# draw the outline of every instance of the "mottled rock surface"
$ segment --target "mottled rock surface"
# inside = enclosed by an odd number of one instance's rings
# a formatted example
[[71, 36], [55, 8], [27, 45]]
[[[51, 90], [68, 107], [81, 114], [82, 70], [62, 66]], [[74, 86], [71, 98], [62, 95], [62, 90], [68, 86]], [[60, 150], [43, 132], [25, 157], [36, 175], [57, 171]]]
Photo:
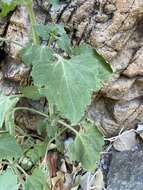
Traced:
[[[115, 73], [110, 82], [106, 84], [104, 88], [97, 94], [88, 112], [98, 125], [102, 127], [107, 137], [108, 136], [117, 135], [122, 128], [135, 128], [137, 123], [143, 120], [143, 102], [142, 98], [143, 94], [143, 18], [143, 0], [67, 0], [61, 1], [61, 5], [57, 9], [53, 9], [47, 6], [47, 0], [36, 0], [34, 6], [38, 23], [47, 23], [52, 20], [56, 22], [63, 22], [73, 42], [74, 43], [78, 44], [85, 41], [89, 43], [99, 51], [110, 63]], [[0, 27], [1, 25], [0, 35], [10, 37], [14, 40], [21, 42], [24, 44], [28, 41], [29, 23], [28, 16], [23, 7], [19, 7], [15, 12], [8, 17], [0, 20]], [[19, 47], [13, 43], [4, 47], [7, 53], [14, 58], [17, 58], [20, 47]], [[6, 91], [10, 93], [11, 85], [13, 84], [14, 93], [16, 89], [15, 81], [10, 80], [2, 81], [0, 85]], [[5, 73], [4, 76], [8, 76]]]
[[116, 152], [113, 153], [111, 162], [108, 175], [107, 178], [107, 190], [142, 190], [143, 188], [143, 150], [138, 150], [134, 151]]
[[[25, 7], [17, 7], [17, 9], [8, 16], [4, 18], [0, 18], [0, 36], [5, 37], [8, 39], [12, 39], [12, 42], [7, 44], [1, 43], [0, 45], [1, 49], [0, 54], [1, 63], [0, 64], [1, 68], [0, 73], [0, 91], [5, 94], [8, 95], [15, 94], [19, 93], [19, 88], [22, 86], [30, 85], [31, 84], [30, 75], [31, 67], [28, 65], [23, 64], [19, 58], [19, 51], [23, 48], [14, 42], [17, 42], [22, 45], [24, 45], [28, 42], [30, 34], [30, 24], [27, 11], [26, 11]], [[36, 130], [43, 118], [37, 114], [30, 112], [22, 110], [20, 111], [15, 113], [15, 122], [16, 124], [24, 129], [32, 130]], [[32, 100], [25, 99], [21, 99], [17, 106], [27, 107], [39, 110], [43, 112], [45, 108], [45, 100], [46, 99], [42, 98], [41, 99], [36, 101]], [[34, 8], [36, 13], [36, 17], [39, 23], [43, 23], [44, 22], [46, 17], [46, 13], [44, 12], [35, 4]], [[8, 54], [5, 58], [3, 55], [4, 51]]]
[[61, 21], [66, 24], [66, 28], [70, 28], [73, 42], [78, 43], [85, 41], [89, 43], [99, 51], [110, 63], [115, 73], [111, 81], [107, 84], [105, 86], [95, 98], [88, 114], [94, 119], [97, 124], [103, 128], [107, 136], [117, 135], [122, 128], [135, 128], [138, 122], [142, 121], [143, 115], [143, 103], [142, 99], [143, 93], [143, 46], [143, 0], [109, 0], [105, 1], [89, 0], [73, 0], [66, 6], [61, 7], [61, 10], [57, 17], [57, 21]]

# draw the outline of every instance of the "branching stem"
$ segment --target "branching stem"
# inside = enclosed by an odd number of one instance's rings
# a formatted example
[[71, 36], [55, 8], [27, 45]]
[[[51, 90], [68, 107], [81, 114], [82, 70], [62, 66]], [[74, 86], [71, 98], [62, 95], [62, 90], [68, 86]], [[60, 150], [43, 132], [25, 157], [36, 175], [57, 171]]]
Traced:
[[25, 171], [20, 165], [16, 164], [16, 166], [25, 176], [25, 177], [29, 175], [25, 172]]
[[59, 119], [58, 123], [64, 126], [69, 129], [73, 132], [74, 132], [75, 135], [78, 135], [78, 131], [73, 128], [73, 127], [64, 122], [60, 120]]
[[17, 107], [12, 110], [15, 112], [21, 110], [26, 110], [31, 112], [36, 113], [44, 117], [48, 118], [50, 117], [46, 114], [36, 110], [32, 108], [24, 107]]
[[[36, 110], [32, 108], [22, 107], [16, 107], [16, 109], [15, 107], [13, 111], [15, 111], [13, 112], [21, 110], [25, 110], [36, 113], [44, 117], [48, 118], [50, 117], [46, 114]], [[79, 131], [77, 131], [71, 126], [65, 123], [64, 121], [60, 120], [59, 119], [58, 123], [69, 129], [75, 133], [77, 136], [78, 132]]]

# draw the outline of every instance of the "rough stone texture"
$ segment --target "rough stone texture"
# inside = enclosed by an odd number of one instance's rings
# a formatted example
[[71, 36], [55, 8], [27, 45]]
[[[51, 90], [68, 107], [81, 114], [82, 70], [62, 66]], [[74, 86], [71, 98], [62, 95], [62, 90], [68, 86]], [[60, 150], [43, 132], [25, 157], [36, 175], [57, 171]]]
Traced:
[[[28, 42], [29, 30], [29, 26], [28, 15], [25, 7], [19, 7], [11, 16], [9, 20], [9, 24], [7, 28], [6, 35], [6, 37], [18, 42], [23, 45], [24, 45]], [[9, 43], [9, 44], [5, 49], [7, 53], [8, 51], [9, 56], [13, 57], [13, 58], [17, 57], [19, 52], [21, 49], [22, 48], [14, 43]]]
[[[84, 41], [89, 43], [99, 51], [111, 64], [115, 73], [110, 82], [106, 84], [104, 88], [96, 95], [91, 107], [90, 108], [88, 113], [94, 119], [97, 124], [103, 128], [107, 136], [112, 136], [117, 134], [123, 128], [134, 128], [138, 122], [143, 121], [143, 103], [142, 99], [143, 93], [143, 62], [142, 64], [143, 56], [143, 0], [69, 0], [61, 1], [61, 6], [56, 10], [47, 6], [47, 0], [36, 0], [35, 7], [36, 16], [39, 23], [47, 23], [52, 20], [56, 22], [63, 22], [74, 43], [78, 44]], [[0, 34], [10, 37], [14, 40], [18, 40], [24, 44], [27, 42], [27, 33], [29, 30], [29, 20], [24, 8], [18, 8], [16, 12], [15, 12], [7, 18], [0, 20], [1, 29]], [[8, 54], [15, 58], [17, 58], [19, 47], [12, 43], [12, 44], [6, 47]], [[11, 83], [16, 89], [15, 82], [10, 79], [8, 84], [7, 81], [2, 81], [0, 85], [10, 93]], [[4, 21], [5, 19], [10, 19], [7, 26]]]
[[[27, 65], [23, 64], [19, 58], [19, 51], [23, 48], [18, 45], [12, 42], [13, 43], [1, 44], [0, 58], [1, 60], [0, 81], [0, 91], [5, 94], [8, 95], [15, 94], [19, 93], [19, 87], [31, 84], [30, 76], [31, 67]], [[9, 38], [23, 45], [24, 45], [28, 42], [28, 38], [30, 34], [30, 29], [29, 20], [27, 12], [24, 7], [18, 7], [16, 10], [7, 17], [3, 18], [0, 18], [0, 25], [1, 27], [0, 32], [0, 36], [4, 36], [9, 39]], [[20, 111], [15, 114], [15, 119], [16, 125], [17, 125], [25, 129], [26, 128], [30, 130], [36, 130], [37, 126], [39, 125], [43, 118], [40, 116], [36, 114], [26, 111]], [[18, 104], [17, 106], [28, 107], [33, 108], [39, 110], [43, 112], [45, 108], [45, 100], [46, 99], [42, 98], [38, 101], [35, 101], [26, 99], [22, 99]], [[43, 16], [44, 13], [37, 8], [37, 6], [35, 6], [36, 17], [38, 21], [38, 22], [43, 23], [45, 19], [46, 15]], [[3, 50], [9, 55], [4, 58], [5, 59], [1, 58], [4, 57], [3, 54]]]
[[138, 150], [134, 151], [116, 152], [113, 153], [111, 162], [108, 175], [107, 178], [107, 190], [142, 190], [143, 188], [143, 164], [142, 166], [143, 160], [143, 151], [141, 150]]
[[[134, 128], [138, 122], [142, 121], [143, 111], [143, 103], [142, 99], [143, 91], [143, 46], [143, 20], [142, 22], [143, 14], [143, 0], [106, 0], [108, 1], [100, 0], [73, 0], [66, 6], [61, 7], [61, 10], [57, 17], [57, 21], [61, 21], [66, 24], [66, 28], [71, 30], [71, 34], [73, 42], [78, 43], [85, 41], [91, 44], [92, 46], [97, 48], [98, 52], [102, 54], [110, 63], [115, 73], [112, 79], [101, 91], [95, 98], [91, 107], [89, 110], [89, 114], [94, 119], [97, 124], [103, 128], [107, 136], [112, 136], [117, 134], [123, 128]], [[54, 16], [54, 20], [56, 20]]]

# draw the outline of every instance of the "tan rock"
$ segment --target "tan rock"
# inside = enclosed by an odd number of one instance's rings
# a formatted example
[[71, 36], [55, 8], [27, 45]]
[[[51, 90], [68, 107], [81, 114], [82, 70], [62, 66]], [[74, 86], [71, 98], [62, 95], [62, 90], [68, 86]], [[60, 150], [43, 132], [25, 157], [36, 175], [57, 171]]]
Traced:
[[139, 76], [143, 76], [143, 47], [139, 49], [134, 57], [132, 62], [128, 67], [123, 73], [125, 75], [131, 78], [132, 77]]
[[126, 131], [119, 135], [116, 140], [115, 140], [113, 144], [114, 148], [118, 151], [123, 151], [130, 150], [137, 144], [136, 135], [135, 131], [131, 130], [130, 131]]

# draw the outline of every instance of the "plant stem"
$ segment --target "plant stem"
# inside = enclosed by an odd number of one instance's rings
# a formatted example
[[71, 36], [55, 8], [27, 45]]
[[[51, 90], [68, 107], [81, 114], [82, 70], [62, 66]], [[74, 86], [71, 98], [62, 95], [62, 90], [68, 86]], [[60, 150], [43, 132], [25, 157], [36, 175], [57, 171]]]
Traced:
[[36, 113], [44, 117], [48, 118], [50, 117], [46, 114], [36, 110], [32, 108], [22, 107], [17, 107], [13, 109], [13, 112], [21, 110], [25, 110]]
[[6, 38], [0, 37], [0, 41], [4, 42], [13, 43], [21, 47], [23, 47], [23, 45], [16, 41]]
[[54, 113], [54, 108], [53, 104], [50, 104], [49, 102], [49, 115], [51, 119]]
[[36, 20], [35, 15], [33, 9], [33, 2], [31, 1], [26, 5], [28, 12], [29, 16], [31, 25], [32, 35], [34, 44], [39, 45], [40, 41], [39, 43], [39, 38], [37, 34], [36, 33], [35, 28], [34, 28], [36, 24]]
[[0, 131], [0, 134], [8, 133], [8, 131]]
[[64, 126], [69, 129], [77, 135], [78, 135], [78, 131], [76, 130], [72, 127], [64, 122], [60, 120], [59, 119], [58, 123]]
[[48, 142], [45, 154], [43, 161], [41, 165], [44, 164], [42, 165], [46, 164], [47, 158], [47, 152], [48, 154], [50, 144], [55, 140], [64, 132], [67, 130], [67, 126], [66, 128], [62, 129], [59, 133]]
[[[13, 112], [20, 110], [25, 110], [36, 113], [44, 117], [48, 118], [50, 117], [46, 114], [31, 108], [23, 107], [16, 107], [16, 109], [15, 107], [13, 111], [15, 111]], [[79, 132], [72, 127], [64, 122], [60, 120], [59, 119], [58, 123], [64, 126], [69, 129], [77, 135], [78, 133]]]
[[16, 164], [16, 166], [25, 176], [29, 176], [28, 175], [25, 171], [20, 165]]

